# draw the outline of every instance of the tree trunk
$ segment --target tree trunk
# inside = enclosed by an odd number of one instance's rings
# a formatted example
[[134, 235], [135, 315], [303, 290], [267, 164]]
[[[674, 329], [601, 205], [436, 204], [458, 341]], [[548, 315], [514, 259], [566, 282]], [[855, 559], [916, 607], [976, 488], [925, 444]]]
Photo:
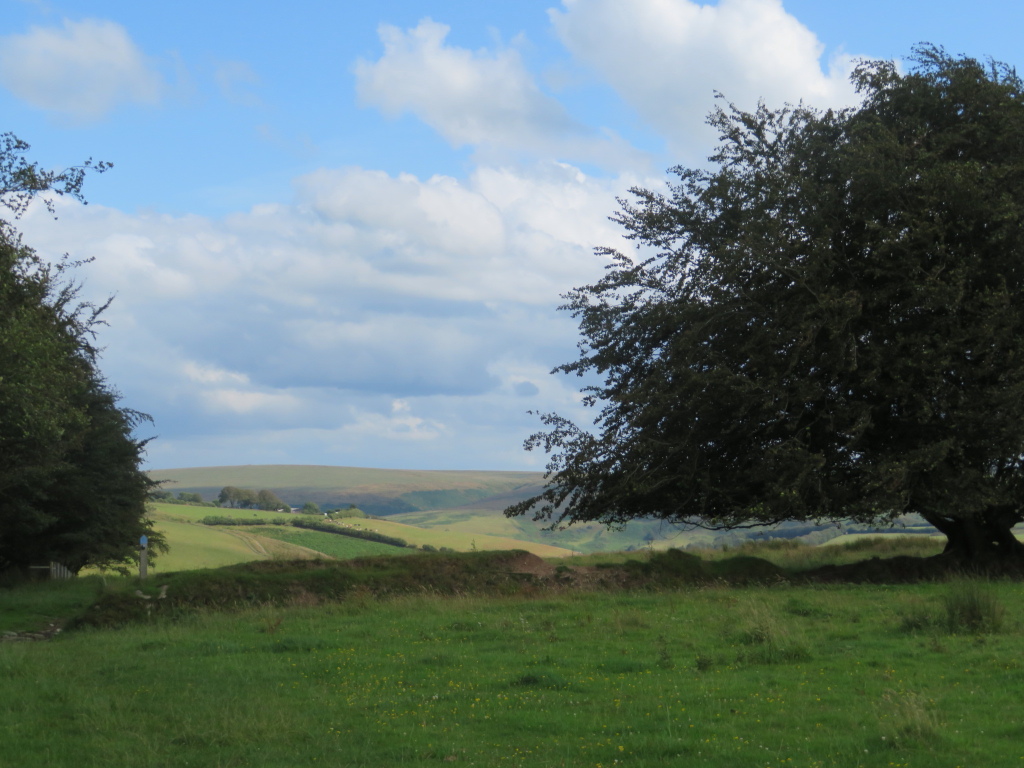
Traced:
[[1005, 507], [987, 509], [983, 514], [961, 518], [929, 514], [921, 515], [948, 538], [943, 555], [956, 560], [965, 567], [974, 570], [1000, 570], [1009, 567], [1020, 569], [1024, 567], [1024, 544], [1017, 540], [1011, 529], [1016, 523], [1021, 522], [1021, 515], [1017, 510]]

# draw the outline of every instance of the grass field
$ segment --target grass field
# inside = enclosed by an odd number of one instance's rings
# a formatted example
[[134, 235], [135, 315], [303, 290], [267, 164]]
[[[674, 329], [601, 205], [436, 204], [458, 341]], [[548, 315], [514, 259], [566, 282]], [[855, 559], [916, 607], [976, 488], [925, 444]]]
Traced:
[[[509, 519], [501, 513], [507, 507], [541, 491], [542, 474], [529, 472], [425, 471], [291, 465], [271, 465], [174, 469], [149, 472], [153, 478], [168, 481], [165, 490], [198, 492], [210, 501], [227, 485], [252, 489], [269, 488], [295, 507], [309, 500], [328, 507], [353, 503], [373, 515], [435, 531], [470, 537], [488, 536], [521, 541], [583, 553], [619, 551], [644, 548], [661, 549], [724, 543], [722, 532], [683, 529], [656, 521], [632, 521], [621, 530], [609, 530], [598, 524], [577, 525], [553, 532], [527, 516]], [[730, 539], [768, 535], [798, 535], [792, 532], [752, 531], [731, 534]], [[422, 543], [459, 548], [458, 544], [437, 544], [427, 536]]]
[[[197, 523], [205, 517], [220, 515], [241, 518], [258, 518], [289, 525], [294, 516], [249, 510], [219, 509], [209, 507], [156, 503], [151, 505], [158, 529], [168, 536], [172, 552], [157, 559], [159, 571], [214, 567], [256, 559], [310, 556], [308, 552], [287, 549], [288, 544], [304, 547], [330, 557], [355, 557], [364, 555], [393, 553], [395, 548], [371, 542], [347, 539], [329, 534], [318, 534], [289, 527], [278, 528], [252, 527], [229, 529], [219, 526], [204, 526]], [[457, 551], [523, 549], [543, 557], [563, 557], [571, 555], [573, 551], [551, 545], [495, 536], [413, 526], [386, 519], [345, 518], [340, 523], [400, 538], [416, 546], [447, 547]]]
[[533, 521], [527, 517], [507, 518], [498, 510], [487, 508], [466, 508], [448, 509], [403, 513], [391, 516], [389, 520], [420, 526], [430, 530], [441, 530], [453, 533], [473, 535], [491, 535], [555, 546], [575, 552], [610, 552], [647, 546], [658, 549], [708, 543], [715, 537], [713, 532], [698, 530], [685, 531], [657, 522], [635, 521], [620, 531], [610, 530], [599, 524], [581, 524], [559, 531], [547, 531], [542, 524]]
[[382, 543], [321, 532], [294, 528], [254, 526], [251, 530], [257, 535], [304, 547], [334, 558], [345, 559], [376, 555], [390, 555], [394, 556], [410, 554], [416, 550], [402, 548]]
[[256, 490], [264, 488], [274, 490], [283, 500], [294, 505], [309, 501], [325, 504], [355, 503], [362, 507], [364, 502], [388, 507], [394, 501], [393, 511], [437, 508], [457, 505], [510, 492], [519, 487], [537, 485], [543, 475], [535, 472], [467, 471], [428, 471], [294, 465], [254, 465], [247, 466], [191, 468], [154, 470], [148, 473], [153, 479], [164, 482], [163, 488], [172, 492], [185, 491], [201, 493], [207, 501], [213, 500], [224, 486], [233, 486]]
[[[1024, 726], [1019, 713], [1022, 613], [1018, 583], [955, 581], [908, 586], [718, 587], [656, 592], [566, 592], [506, 598], [413, 596], [380, 601], [367, 597], [308, 608], [259, 608], [232, 614], [202, 613], [122, 628], [68, 633], [47, 643], [0, 643], [0, 740], [1, 768], [237, 766], [434, 766], [450, 763], [480, 766], [686, 766], [781, 768], [942, 768], [1021, 765], [1024, 760]], [[960, 609], [977, 606], [990, 621], [969, 622]], [[4, 610], [17, 590], [0, 590]]]
[[260, 559], [299, 559], [321, 556], [321, 553], [284, 541], [260, 537], [249, 531], [199, 525], [197, 521], [212, 514], [218, 514], [220, 510], [210, 508], [155, 503], [151, 505], [151, 514], [156, 530], [165, 536], [171, 551], [157, 555], [149, 570], [155, 574], [202, 568], [212, 568]]
[[369, 520], [353, 519], [342, 521], [353, 527], [376, 531], [383, 534], [400, 538], [418, 546], [429, 545], [438, 548], [447, 547], [457, 551], [522, 549], [542, 557], [567, 557], [573, 554], [572, 550], [549, 544], [502, 536], [456, 530], [440, 527], [419, 527], [387, 518]]

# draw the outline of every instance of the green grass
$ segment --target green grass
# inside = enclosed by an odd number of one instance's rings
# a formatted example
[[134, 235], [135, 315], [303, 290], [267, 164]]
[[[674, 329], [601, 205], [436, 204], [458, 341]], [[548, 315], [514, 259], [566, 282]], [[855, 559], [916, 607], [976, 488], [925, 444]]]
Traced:
[[[154, 503], [150, 505], [157, 530], [165, 534], [171, 547], [170, 553], [159, 556], [153, 568], [154, 573], [216, 567], [254, 560], [281, 558], [299, 558], [312, 556], [309, 550], [329, 557], [346, 558], [366, 555], [402, 553], [406, 551], [382, 544], [292, 528], [289, 524], [295, 517], [251, 510], [215, 509], [208, 507]], [[525, 549], [543, 557], [560, 557], [570, 555], [571, 551], [548, 545], [470, 533], [452, 533], [432, 528], [421, 528], [385, 519], [379, 520], [345, 518], [338, 520], [339, 524], [371, 530], [402, 539], [416, 546], [447, 547], [456, 551]], [[212, 515], [224, 515], [232, 517], [254, 517], [283, 523], [280, 527], [258, 526], [233, 528], [199, 525], [198, 521]]]
[[1015, 716], [1024, 669], [1019, 653], [1022, 614], [1017, 583], [986, 583], [985, 588], [1005, 609], [1002, 632], [951, 634], [936, 624], [924, 631], [901, 630], [901, 615], [921, 608], [939, 617], [951, 585], [934, 583], [895, 588], [878, 586], [717, 588], [651, 593], [570, 593], [508, 598], [410, 596], [379, 602], [364, 595], [336, 605], [286, 609], [263, 607], [235, 614], [200, 614], [124, 628], [68, 633], [49, 643], [0, 645], [0, 672], [5, 694], [0, 700], [0, 766], [63, 768], [215, 766], [436, 766], [448, 763], [482, 766], [734, 766], [828, 768], [1010, 766], [1024, 761], [1024, 729]]
[[359, 519], [343, 520], [339, 522], [363, 529], [376, 531], [385, 535], [397, 537], [417, 546], [430, 545], [438, 548], [447, 547], [456, 551], [483, 551], [520, 549], [534, 553], [541, 557], [566, 557], [572, 554], [571, 550], [549, 544], [501, 536], [469, 531], [454, 531], [438, 527], [420, 527], [395, 520], [389, 517], [385, 519]]
[[[250, 529], [233, 529], [200, 525], [198, 520], [221, 511], [211, 508], [156, 503], [149, 506], [156, 530], [164, 535], [170, 548], [169, 552], [157, 555], [148, 570], [154, 574], [205, 568], [215, 568], [255, 560], [282, 558], [298, 559], [316, 556], [302, 547], [258, 536]], [[276, 517], [262, 512], [257, 514], [265, 518]]]
[[168, 481], [161, 487], [175, 493], [182, 490], [199, 492], [210, 501], [226, 486], [255, 489], [267, 488], [275, 490], [282, 499], [292, 502], [311, 501], [326, 503], [356, 502], [363, 497], [402, 498], [408, 508], [438, 507], [511, 491], [515, 488], [540, 482], [543, 474], [534, 472], [472, 471], [427, 471], [296, 465], [249, 465], [241, 466], [155, 470], [148, 473], [155, 480]]
[[94, 603], [102, 588], [103, 580], [97, 576], [59, 581], [44, 581], [24, 584], [14, 588], [0, 588], [0, 632], [17, 632], [43, 630], [52, 622], [57, 622], [79, 614], [88, 606]]
[[155, 573], [160, 573], [201, 568], [214, 568], [267, 557], [266, 551], [253, 545], [250, 540], [223, 529], [212, 529], [197, 524], [168, 520], [158, 520], [155, 524], [156, 530], [166, 536], [171, 551], [157, 556], [151, 569]]
[[437, 530], [456, 535], [481, 535], [496, 536], [565, 549], [571, 552], [616, 552], [631, 548], [644, 548], [652, 539], [655, 548], [682, 547], [692, 544], [710, 543], [715, 534], [707, 531], [682, 531], [659, 522], [637, 521], [630, 523], [621, 531], [610, 530], [599, 524], [578, 524], [561, 531], [548, 531], [543, 524], [534, 521], [528, 517], [506, 518], [500, 509], [467, 507], [403, 513], [389, 516], [389, 520], [420, 526], [428, 530]]
[[889, 558], [898, 556], [927, 557], [941, 553], [945, 543], [945, 538], [925, 535], [864, 535], [843, 537], [845, 541], [814, 546], [793, 539], [775, 539], [746, 542], [738, 546], [714, 550], [697, 550], [703, 559], [713, 561], [726, 559], [742, 555], [750, 555], [765, 559], [781, 567], [797, 571], [813, 569], [825, 565], [845, 565], [874, 557]]
[[377, 555], [402, 555], [412, 553], [416, 550], [402, 548], [381, 543], [322, 532], [287, 527], [267, 526], [254, 526], [245, 530], [251, 530], [255, 534], [314, 550], [330, 557], [344, 559]]

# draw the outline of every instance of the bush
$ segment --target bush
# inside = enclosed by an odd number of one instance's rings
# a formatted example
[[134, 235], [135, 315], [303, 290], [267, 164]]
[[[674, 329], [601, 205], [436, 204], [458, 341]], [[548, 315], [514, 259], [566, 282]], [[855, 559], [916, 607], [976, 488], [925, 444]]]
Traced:
[[202, 518], [199, 522], [204, 525], [213, 526], [228, 526], [265, 525], [272, 524], [272, 522], [261, 518], [240, 518], [225, 516], [209, 516]]
[[351, 505], [346, 508], [340, 508], [329, 513], [332, 518], [344, 519], [345, 518], [367, 518], [368, 516], [364, 511], [352, 505]]
[[292, 526], [296, 527], [373, 541], [399, 547], [409, 547], [408, 543], [403, 539], [389, 536], [375, 532], [352, 528], [342, 528], [332, 523], [314, 518], [298, 518], [290, 520]]

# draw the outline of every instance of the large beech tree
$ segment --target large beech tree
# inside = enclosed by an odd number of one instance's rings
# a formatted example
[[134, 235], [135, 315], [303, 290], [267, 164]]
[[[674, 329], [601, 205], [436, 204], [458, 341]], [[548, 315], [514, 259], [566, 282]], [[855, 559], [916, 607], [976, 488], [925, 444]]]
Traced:
[[600, 377], [601, 383], [585, 388], [586, 403], [598, 410], [593, 431], [584, 429], [553, 413], [541, 417], [548, 428], [526, 442], [552, 453], [544, 493], [506, 511], [561, 523], [657, 518], [718, 529], [796, 521], [886, 522], [916, 512], [948, 536], [947, 553], [968, 562], [1024, 557], [1010, 529], [1024, 517], [1024, 94], [1017, 74], [1002, 64], [952, 56], [935, 47], [915, 48], [909, 72], [883, 61], [863, 62], [852, 75], [863, 99], [855, 109], [822, 112], [800, 106], [749, 113], [730, 107], [711, 115], [722, 139], [708, 169], [677, 168], [667, 194], [636, 188], [615, 217], [638, 246], [636, 252], [600, 251], [609, 260], [604, 277], [565, 296], [581, 330], [580, 357], [555, 371]]
[[[37, 195], [67, 195], [81, 200], [81, 187], [88, 164], [59, 172], [45, 171], [23, 157], [28, 145], [9, 134], [0, 135], [0, 207], [0, 268], [0, 573], [57, 560], [75, 572], [88, 565], [123, 565], [136, 558], [139, 536], [149, 535], [152, 547], [163, 548], [163, 540], [147, 518], [145, 501], [153, 485], [140, 467], [144, 443], [133, 436], [133, 430], [143, 415], [120, 406], [118, 397], [99, 372], [94, 336], [103, 307], [79, 301], [76, 286], [69, 278], [70, 262], [47, 263], [23, 242], [12, 224]], [[104, 171], [105, 163], [91, 167]]]

